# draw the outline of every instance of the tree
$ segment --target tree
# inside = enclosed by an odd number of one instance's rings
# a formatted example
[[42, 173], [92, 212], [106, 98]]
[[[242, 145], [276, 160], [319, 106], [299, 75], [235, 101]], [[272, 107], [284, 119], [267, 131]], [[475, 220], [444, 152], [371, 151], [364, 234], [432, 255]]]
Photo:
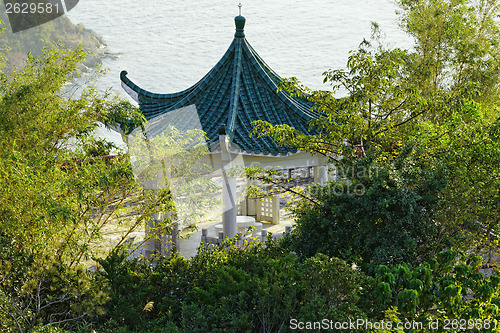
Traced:
[[[79, 48], [71, 50], [48, 46], [42, 59], [29, 56], [25, 67], [9, 75], [3, 74], [0, 78], [1, 91], [0, 112], [0, 217], [1, 232], [0, 312], [21, 332], [37, 325], [56, 323], [71, 325], [97, 311], [106, 298], [100, 286], [90, 283], [92, 278], [82, 264], [88, 264], [91, 257], [100, 255], [123, 243], [132, 232], [142, 227], [152, 213], [172, 206], [168, 191], [144, 194], [135, 182], [128, 158], [123, 154], [114, 158], [99, 156], [99, 151], [106, 152], [111, 146], [105, 142], [92, 140], [93, 131], [98, 125], [98, 121], [107, 125], [140, 124], [142, 117], [135, 108], [107, 93], [100, 94], [91, 83], [78, 95], [66, 85], [76, 74], [77, 65], [84, 59], [84, 52]], [[111, 225], [120, 230], [120, 238], [107, 249], [97, 245], [105, 229]], [[166, 219], [158, 233], [169, 227], [171, 221]], [[23, 270], [17, 271], [18, 264], [22, 264]], [[126, 217], [131, 211], [134, 218]], [[131, 208], [124, 207], [132, 203]]]
[[[375, 28], [372, 42], [363, 42], [358, 50], [351, 53], [347, 63], [347, 70], [331, 70], [324, 73], [325, 81], [332, 85], [332, 91], [312, 91], [293, 78], [283, 82], [281, 87], [292, 94], [309, 98], [320, 115], [309, 124], [317, 134], [310, 137], [285, 125], [272, 126], [264, 121], [256, 121], [254, 131], [257, 135], [273, 137], [278, 144], [295, 146], [299, 149], [325, 155], [337, 170], [337, 174], [347, 173], [346, 181], [355, 183], [360, 180], [344, 171], [355, 169], [359, 159], [374, 158], [378, 161], [394, 161], [411, 146], [408, 166], [414, 173], [438, 171], [446, 176], [448, 181], [440, 196], [440, 202], [434, 206], [436, 222], [447, 229], [447, 235], [462, 245], [464, 241], [477, 242], [481, 248], [490, 230], [499, 227], [499, 196], [498, 187], [500, 156], [497, 131], [500, 118], [498, 110], [500, 78], [499, 65], [499, 27], [495, 20], [500, 8], [498, 1], [433, 0], [429, 1], [399, 1], [402, 28], [415, 39], [415, 50], [385, 49], [381, 43], [376, 46], [378, 33]], [[346, 91], [348, 96], [335, 98], [340, 88]]]
[[440, 201], [440, 195], [446, 184], [446, 177], [439, 171], [418, 171], [411, 164], [410, 151], [398, 156], [394, 162], [379, 162], [365, 158], [355, 165], [355, 174], [349, 176], [349, 182], [331, 182], [324, 186], [317, 185], [307, 189], [314, 202], [302, 198], [293, 209], [296, 223], [292, 233], [286, 236], [284, 240], [291, 250], [306, 258], [320, 253], [354, 262], [360, 266], [363, 271], [371, 273], [378, 264], [393, 265], [405, 262], [414, 265], [433, 257], [441, 248], [452, 245], [446, 237], [446, 230], [435, 222], [435, 208]]
[[[168, 327], [169, 331], [196, 332], [221, 332], [226, 331], [251, 332], [291, 332], [291, 320], [321, 322], [325, 317], [334, 322], [342, 322], [365, 317], [358, 304], [366, 282], [364, 274], [340, 259], [317, 255], [302, 262], [296, 254], [286, 251], [273, 240], [268, 240], [265, 248], [261, 242], [251, 242], [244, 247], [236, 246], [234, 240], [227, 239], [223, 245], [213, 249], [201, 247], [195, 257], [188, 260], [176, 255], [159, 262], [155, 267], [137, 261], [123, 262], [120, 252], [100, 261], [104, 269], [99, 273], [109, 281], [112, 300], [105, 305], [109, 312], [99, 319], [110, 331], [126, 330], [148, 332]], [[154, 305], [146, 310], [146, 304]]]
[[[500, 10], [500, 4], [496, 0], [476, 1], [399, 1], [402, 28], [415, 39], [415, 52], [409, 67], [416, 87], [422, 95], [435, 100], [434, 108], [424, 114], [422, 121], [409, 133], [419, 138], [421, 145], [427, 150], [420, 153], [420, 159], [428, 162], [423, 164], [428, 168], [439, 161], [446, 162], [450, 176], [450, 182], [443, 197], [440, 222], [459, 225], [466, 230], [476, 231], [483, 229], [488, 233], [494, 228], [498, 228], [500, 220], [498, 183], [499, 179], [500, 149], [495, 131], [500, 118], [498, 109], [500, 68], [499, 55], [499, 26], [496, 20]], [[480, 237], [481, 243], [489, 237]]]
[[499, 97], [498, 78], [500, 74], [499, 45], [500, 40], [499, 27], [496, 19], [500, 12], [500, 3], [496, 0], [479, 0], [475, 1], [455, 0], [397, 0], [400, 7], [401, 28], [415, 39], [415, 48], [414, 57], [411, 64], [411, 71], [415, 81], [423, 94], [430, 97], [440, 93], [444, 89], [464, 98], [470, 98], [484, 106], [483, 112], [494, 118], [498, 116], [491, 112], [496, 110]]
[[383, 265], [376, 268], [373, 294], [378, 306], [376, 312], [397, 313], [395, 322], [418, 322], [423, 324], [419, 331], [431, 332], [448, 324], [445, 329], [456, 332], [465, 330], [475, 332], [498, 332], [498, 327], [496, 323], [500, 314], [498, 306], [499, 298], [499, 286], [500, 280], [498, 275], [485, 276], [479, 269], [481, 258], [467, 258], [451, 251], [439, 252], [436, 257], [421, 265], [414, 267], [403, 264], [390, 267]]
[[[284, 80], [279, 87], [293, 95], [304, 97], [314, 103], [314, 108], [318, 113], [318, 117], [311, 121], [310, 125], [317, 134], [310, 136], [300, 133], [286, 125], [272, 126], [264, 121], [255, 121], [253, 133], [260, 136], [272, 136], [280, 146], [288, 144], [303, 150], [325, 155], [331, 159], [338, 166], [348, 168], [360, 154], [364, 156], [370, 151], [384, 149], [385, 158], [393, 158], [402, 142], [398, 131], [400, 127], [410, 123], [420, 116], [427, 103], [413, 87], [406, 66], [409, 55], [407, 51], [398, 49], [390, 50], [379, 49], [373, 50], [370, 43], [365, 41], [361, 45], [359, 50], [351, 52], [347, 65], [347, 70], [330, 70], [324, 73], [324, 82], [331, 83], [332, 91], [313, 91], [302, 85], [295, 78]], [[348, 91], [348, 96], [336, 99], [336, 94], [342, 90]]]

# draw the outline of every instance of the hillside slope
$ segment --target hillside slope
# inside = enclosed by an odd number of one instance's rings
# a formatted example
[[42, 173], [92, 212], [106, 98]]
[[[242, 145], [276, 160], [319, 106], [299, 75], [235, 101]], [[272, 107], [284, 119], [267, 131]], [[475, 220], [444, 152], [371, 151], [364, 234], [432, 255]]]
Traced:
[[77, 43], [81, 43], [89, 55], [84, 65], [87, 67], [95, 67], [101, 63], [101, 59], [105, 57], [112, 56], [108, 51], [106, 47], [106, 43], [100, 35], [91, 30], [86, 28], [81, 24], [74, 25], [66, 16], [62, 16], [54, 20], [44, 24], [21, 32], [13, 33], [5, 12], [0, 12], [0, 27], [4, 29], [0, 36], [0, 49], [8, 48], [6, 65], [2, 70], [9, 73], [13, 68], [22, 66], [29, 52], [35, 56], [42, 55], [42, 51], [47, 42], [59, 42], [68, 47], [74, 47]]

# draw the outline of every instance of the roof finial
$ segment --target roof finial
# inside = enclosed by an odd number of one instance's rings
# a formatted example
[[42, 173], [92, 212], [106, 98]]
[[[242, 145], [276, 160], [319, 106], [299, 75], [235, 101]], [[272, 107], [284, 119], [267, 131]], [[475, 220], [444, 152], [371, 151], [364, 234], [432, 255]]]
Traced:
[[241, 17], [241, 8], [242, 6], [241, 1], [238, 6], [239, 8], [240, 15], [235, 17], [236, 32], [235, 35], [236, 38], [245, 38], [244, 29], [245, 24], [246, 20], [242, 15]]
[[242, 6], [241, 1], [238, 6], [239, 8], [239, 16], [241, 16], [241, 10]]

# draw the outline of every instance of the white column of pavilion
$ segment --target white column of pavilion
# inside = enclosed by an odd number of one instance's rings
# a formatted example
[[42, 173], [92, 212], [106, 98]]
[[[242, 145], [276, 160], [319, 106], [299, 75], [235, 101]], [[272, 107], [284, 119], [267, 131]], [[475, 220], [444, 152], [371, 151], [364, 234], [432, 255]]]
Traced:
[[328, 180], [328, 165], [325, 164], [324, 158], [318, 157], [317, 161], [317, 165], [314, 166], [314, 183], [316, 184], [325, 185], [325, 184]]
[[221, 160], [222, 182], [222, 192], [223, 212], [222, 216], [223, 226], [223, 235], [229, 237], [234, 237], [237, 230], [236, 223], [237, 207], [236, 178], [231, 175], [232, 163], [232, 154], [229, 148], [229, 141], [226, 134], [220, 134], [219, 138], [221, 149]]

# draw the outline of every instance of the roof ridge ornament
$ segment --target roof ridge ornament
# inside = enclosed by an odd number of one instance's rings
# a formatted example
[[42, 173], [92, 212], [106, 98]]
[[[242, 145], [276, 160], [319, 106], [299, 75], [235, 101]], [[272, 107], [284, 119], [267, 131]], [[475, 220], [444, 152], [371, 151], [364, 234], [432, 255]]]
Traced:
[[[180, 122], [185, 119], [186, 123], [182, 128], [201, 125], [201, 129], [206, 133], [210, 154], [220, 151], [220, 134], [226, 132], [226, 138], [231, 144], [230, 149], [232, 153], [237, 146], [245, 155], [274, 156], [286, 156], [297, 152], [297, 148], [289, 145], [282, 147], [277, 145], [272, 138], [266, 136], [259, 138], [255, 136], [250, 137], [251, 122], [260, 119], [269, 119], [273, 125], [286, 124], [305, 134], [316, 134], [315, 128], [309, 128], [308, 122], [319, 115], [310, 101], [279, 92], [277, 84], [282, 79], [260, 57], [243, 36], [233, 39], [227, 50], [214, 67], [197, 82], [186, 89], [174, 93], [158, 94], [141, 88], [128, 78], [125, 71], [120, 76], [122, 87], [139, 103], [140, 111], [148, 121], [153, 122], [164, 115], [195, 104], [198, 117], [189, 115], [175, 120]], [[245, 17], [238, 15], [235, 19], [237, 32], [243, 34]], [[155, 133], [159, 133], [160, 127], [155, 127]], [[226, 130], [218, 131], [222, 126]]]
[[235, 17], [236, 32], [235, 33], [234, 37], [237, 38], [245, 38], [244, 29], [245, 24], [246, 20], [245, 17], [241, 16], [241, 8], [242, 6], [241, 1], [238, 6], [239, 8], [239, 15]]

